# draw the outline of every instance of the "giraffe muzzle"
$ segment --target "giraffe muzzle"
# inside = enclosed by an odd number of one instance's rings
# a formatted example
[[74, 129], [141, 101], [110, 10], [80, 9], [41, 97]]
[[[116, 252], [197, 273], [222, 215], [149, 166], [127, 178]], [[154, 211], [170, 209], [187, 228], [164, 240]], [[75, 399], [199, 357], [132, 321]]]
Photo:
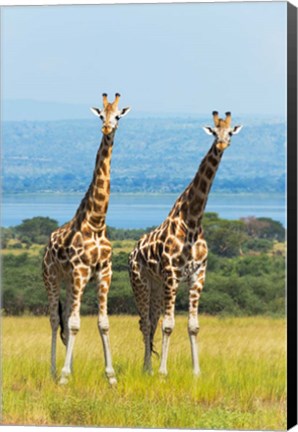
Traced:
[[220, 141], [216, 143], [216, 147], [220, 150], [222, 151], [226, 149], [229, 145], [229, 143], [222, 141]]
[[113, 128], [109, 126], [103, 126], [102, 129], [102, 133], [105, 135], [109, 135], [113, 130]]

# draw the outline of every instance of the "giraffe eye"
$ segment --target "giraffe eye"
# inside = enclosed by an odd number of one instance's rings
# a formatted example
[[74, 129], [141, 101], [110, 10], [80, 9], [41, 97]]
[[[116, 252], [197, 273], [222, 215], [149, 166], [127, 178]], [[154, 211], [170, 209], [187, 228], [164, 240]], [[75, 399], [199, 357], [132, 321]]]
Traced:
[[229, 132], [229, 133], [230, 138], [233, 134], [232, 132]]
[[104, 120], [104, 116], [102, 115], [100, 115], [100, 119], [103, 120]]
[[120, 120], [120, 116], [116, 116], [115, 118], [118, 122]]

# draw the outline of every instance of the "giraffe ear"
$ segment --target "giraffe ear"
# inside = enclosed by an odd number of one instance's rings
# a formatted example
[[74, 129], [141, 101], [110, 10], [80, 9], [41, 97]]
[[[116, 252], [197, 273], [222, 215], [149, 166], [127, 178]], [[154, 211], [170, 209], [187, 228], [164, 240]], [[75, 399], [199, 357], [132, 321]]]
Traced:
[[233, 135], [238, 134], [242, 128], [244, 126], [240, 125], [238, 125], [234, 127], [231, 132], [232, 132]]
[[125, 107], [127, 108], [124, 108], [120, 111], [119, 118], [122, 117], [124, 117], [127, 113], [128, 115], [128, 112], [132, 109], [129, 107]]
[[214, 132], [212, 128], [207, 126], [202, 128], [204, 129], [203, 130], [209, 135], [213, 135]]
[[100, 117], [101, 114], [101, 110], [97, 108], [93, 107], [89, 109], [93, 112], [94, 116], [95, 115], [99, 117]]

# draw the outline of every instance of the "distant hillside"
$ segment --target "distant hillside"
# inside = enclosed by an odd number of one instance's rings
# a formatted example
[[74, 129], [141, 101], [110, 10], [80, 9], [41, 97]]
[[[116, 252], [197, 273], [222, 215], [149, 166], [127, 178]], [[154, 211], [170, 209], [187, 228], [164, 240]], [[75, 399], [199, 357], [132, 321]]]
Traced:
[[[3, 122], [3, 185], [4, 193], [15, 193], [49, 191], [85, 191], [91, 181], [97, 150], [101, 139], [100, 122], [95, 119], [83, 120]], [[125, 192], [181, 192], [193, 177], [201, 160], [211, 146], [212, 137], [206, 135], [200, 126], [210, 123], [210, 119], [189, 117], [153, 118], [140, 119], [127, 117], [121, 121], [116, 135], [112, 164], [112, 187], [114, 191]], [[271, 192], [283, 192], [285, 187], [285, 123], [250, 123], [248, 119], [242, 119], [244, 127], [240, 134], [233, 138], [231, 147], [227, 148], [213, 186], [213, 191], [252, 192], [256, 191]]]

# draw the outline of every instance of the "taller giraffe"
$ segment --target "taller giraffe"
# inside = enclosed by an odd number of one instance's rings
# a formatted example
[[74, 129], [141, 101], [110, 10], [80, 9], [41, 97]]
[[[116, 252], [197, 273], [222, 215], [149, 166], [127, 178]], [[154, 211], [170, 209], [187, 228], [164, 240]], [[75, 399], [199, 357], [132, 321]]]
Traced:
[[189, 288], [189, 306], [188, 329], [191, 347], [193, 370], [195, 375], [200, 374], [197, 338], [199, 329], [198, 314], [199, 297], [204, 285], [208, 253], [206, 241], [204, 239], [201, 223], [209, 192], [224, 151], [230, 144], [231, 136], [239, 132], [242, 126], [231, 127], [231, 113], [227, 111], [225, 120], [218, 117], [218, 112], [213, 111], [214, 127], [204, 127], [205, 132], [215, 137], [213, 144], [201, 163], [193, 180], [177, 200], [165, 221], [155, 229], [141, 238], [130, 255], [129, 261], [131, 282], [140, 319], [140, 328], [143, 334], [145, 347], [144, 370], [152, 372], [151, 355], [153, 348], [153, 340], [160, 314], [164, 311], [164, 318], [162, 324], [162, 351], [159, 373], [167, 375], [167, 361], [170, 335], [174, 327], [174, 314], [176, 295], [179, 283], [183, 281], [187, 283]]
[[[110, 242], [106, 236], [106, 226], [105, 221], [110, 195], [110, 168], [115, 132], [118, 126], [119, 119], [128, 113], [130, 108], [119, 109], [118, 104], [120, 96], [117, 92], [113, 103], [108, 103], [107, 94], [103, 93], [103, 109], [91, 108], [92, 112], [102, 120], [102, 140], [97, 154], [95, 167], [92, 181], [73, 219], [52, 233], [43, 260], [43, 277], [49, 300], [50, 316], [50, 321], [52, 329], [51, 364], [52, 375], [56, 377], [56, 347], [57, 331], [60, 323], [62, 340], [66, 347], [66, 357], [60, 380], [61, 385], [67, 383], [71, 370], [72, 356], [75, 337], [80, 328], [80, 307], [82, 295], [86, 285], [91, 278], [95, 279], [97, 283], [97, 294], [99, 307], [98, 320], [98, 326], [103, 345], [105, 361], [105, 371], [111, 385], [116, 383], [115, 373], [112, 364], [109, 339], [109, 322], [107, 312], [107, 298], [111, 281], [112, 272], [111, 257], [112, 251]], [[66, 282], [66, 304], [63, 312], [60, 300], [60, 285], [63, 278]]]

